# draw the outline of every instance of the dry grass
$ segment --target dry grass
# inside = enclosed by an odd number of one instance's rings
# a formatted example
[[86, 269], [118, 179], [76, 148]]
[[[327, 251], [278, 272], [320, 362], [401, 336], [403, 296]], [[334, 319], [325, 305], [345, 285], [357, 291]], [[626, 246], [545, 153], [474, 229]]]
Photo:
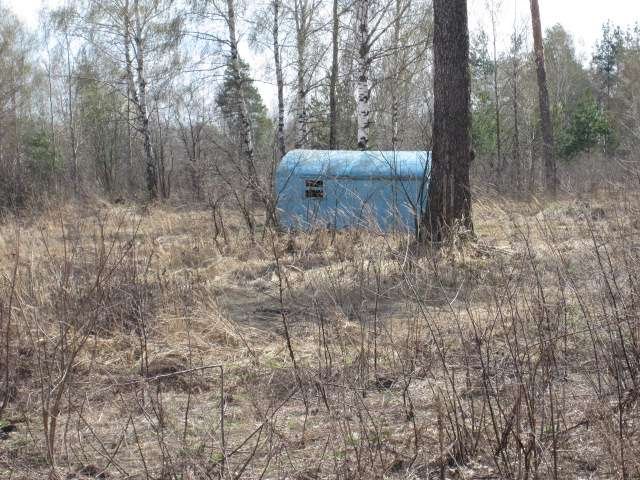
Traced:
[[0, 228], [1, 395], [0, 426], [9, 431], [0, 438], [0, 478], [156, 478], [160, 479], [249, 478], [638, 478], [640, 474], [639, 400], [640, 339], [638, 283], [640, 252], [639, 199], [628, 193], [580, 201], [509, 203], [479, 202], [475, 212], [479, 240], [474, 246], [450, 246], [438, 252], [417, 252], [407, 237], [358, 232], [283, 235], [261, 229], [252, 244], [238, 215], [226, 215], [224, 235], [215, 235], [210, 212], [166, 207], [63, 206], [27, 219], [6, 219]]

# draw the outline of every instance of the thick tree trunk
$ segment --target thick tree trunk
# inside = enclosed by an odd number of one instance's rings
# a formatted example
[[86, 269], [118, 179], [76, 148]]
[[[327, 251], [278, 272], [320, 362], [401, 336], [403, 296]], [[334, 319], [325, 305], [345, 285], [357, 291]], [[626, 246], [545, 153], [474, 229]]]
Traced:
[[370, 58], [369, 11], [369, 0], [356, 0], [356, 34], [358, 50], [357, 71], [357, 117], [358, 131], [357, 136], [359, 150], [367, 150], [369, 141], [370, 115], [370, 93], [369, 82]]
[[281, 61], [281, 56], [279, 35], [280, 13], [280, 0], [273, 0], [273, 13], [274, 17], [273, 30], [273, 38], [274, 58], [276, 75], [278, 102], [277, 141], [278, 152], [280, 159], [286, 154], [285, 135], [284, 133], [285, 123], [284, 86], [283, 73]]
[[463, 228], [466, 235], [473, 235], [471, 196], [469, 172], [472, 159], [471, 140], [469, 45], [467, 0], [434, 0], [434, 104], [433, 157], [427, 210], [424, 215], [421, 237], [436, 243], [443, 241], [456, 227]]
[[338, 149], [337, 140], [337, 122], [338, 118], [337, 109], [337, 86], [339, 70], [339, 23], [338, 0], [333, 0], [333, 15], [332, 38], [332, 64], [330, 82], [330, 122], [329, 145], [331, 150]]
[[545, 173], [545, 187], [548, 194], [556, 195], [558, 186], [557, 171], [557, 166], [554, 154], [554, 144], [546, 74], [543, 41], [538, 0], [530, 0], [535, 56], [539, 94], [539, 104], [543, 144], [543, 154]]

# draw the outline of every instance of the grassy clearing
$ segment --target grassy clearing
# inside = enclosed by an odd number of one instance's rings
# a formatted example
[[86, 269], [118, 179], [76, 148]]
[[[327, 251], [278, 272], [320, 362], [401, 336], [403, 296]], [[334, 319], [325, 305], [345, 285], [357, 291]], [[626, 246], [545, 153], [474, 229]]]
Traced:
[[564, 200], [552, 204], [479, 202], [475, 215], [479, 241], [473, 246], [452, 245], [437, 252], [417, 251], [407, 237], [358, 232], [281, 235], [263, 229], [255, 243], [250, 241], [239, 216], [228, 214], [216, 229], [209, 211], [165, 207], [141, 208], [99, 204], [51, 209], [30, 219], [6, 219], [0, 228], [1, 399], [0, 478], [157, 478], [162, 479], [257, 478], [636, 478], [640, 475], [638, 423], [640, 348], [638, 277], [640, 270], [640, 201], [629, 193], [584, 201]]

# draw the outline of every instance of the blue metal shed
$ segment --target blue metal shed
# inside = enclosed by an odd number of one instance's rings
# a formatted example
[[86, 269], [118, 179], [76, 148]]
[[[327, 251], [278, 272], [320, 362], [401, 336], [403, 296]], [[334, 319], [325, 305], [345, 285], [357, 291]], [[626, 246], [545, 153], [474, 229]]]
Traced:
[[332, 151], [293, 150], [284, 157], [277, 168], [275, 184], [280, 225], [284, 228], [307, 230], [315, 227], [338, 228], [379, 228], [385, 231], [396, 230], [415, 231], [417, 220], [426, 205], [428, 180], [431, 166], [431, 153], [423, 151], [412, 152]]

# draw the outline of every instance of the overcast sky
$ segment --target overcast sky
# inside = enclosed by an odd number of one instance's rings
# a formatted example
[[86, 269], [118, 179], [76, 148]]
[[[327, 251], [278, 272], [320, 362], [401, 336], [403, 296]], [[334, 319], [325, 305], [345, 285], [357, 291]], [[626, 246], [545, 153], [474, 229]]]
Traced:
[[[640, 0], [539, 0], [543, 25], [543, 29], [559, 22], [574, 35], [578, 48], [590, 50], [592, 45], [599, 35], [601, 25], [609, 18], [614, 24], [630, 25], [640, 20]], [[42, 5], [52, 6], [59, 5], [62, 0], [0, 0], [0, 4], [11, 9], [22, 19], [31, 25], [36, 25], [38, 12]], [[528, 19], [529, 0], [502, 0], [501, 25], [512, 24], [515, 18], [514, 11], [517, 7], [517, 17]], [[469, 9], [470, 21], [472, 28], [487, 20], [486, 0], [469, 0]]]
[[[562, 24], [573, 35], [577, 49], [585, 62], [590, 59], [594, 44], [600, 36], [602, 24], [608, 21], [626, 28], [640, 21], [640, 0], [539, 0], [544, 29], [558, 23]], [[506, 45], [515, 24], [522, 28], [530, 28], [529, 0], [469, 0], [469, 16], [471, 29], [485, 28], [489, 29], [489, 20], [487, 3], [492, 1], [496, 4], [501, 4], [499, 18], [499, 44]], [[54, 7], [63, 3], [65, 0], [0, 0], [0, 5], [7, 7], [15, 12], [17, 16], [32, 28], [37, 26], [38, 13], [42, 6]], [[273, 92], [268, 84], [258, 84], [259, 89], [269, 105], [273, 99]], [[261, 78], [261, 72], [254, 72], [255, 77]]]
[[[624, 27], [631, 26], [640, 21], [640, 0], [539, 0], [543, 30], [559, 22], [573, 36], [577, 50], [583, 56], [590, 58], [596, 41], [600, 38], [602, 25], [609, 20], [614, 24]], [[501, 3], [500, 12], [500, 29], [504, 42], [508, 41], [515, 21], [520, 26], [524, 25], [530, 29], [530, 19], [529, 0], [492, 0], [497, 4]], [[489, 18], [487, 7], [487, 0], [469, 0], [469, 7], [470, 27], [474, 29], [484, 25], [488, 30]]]

